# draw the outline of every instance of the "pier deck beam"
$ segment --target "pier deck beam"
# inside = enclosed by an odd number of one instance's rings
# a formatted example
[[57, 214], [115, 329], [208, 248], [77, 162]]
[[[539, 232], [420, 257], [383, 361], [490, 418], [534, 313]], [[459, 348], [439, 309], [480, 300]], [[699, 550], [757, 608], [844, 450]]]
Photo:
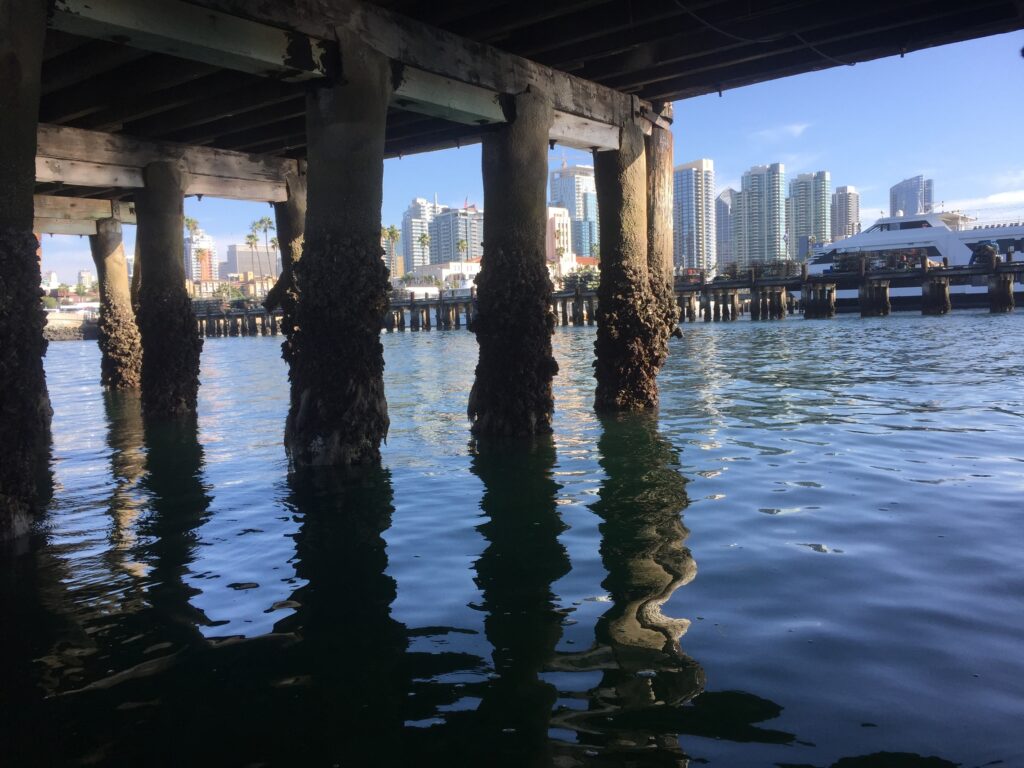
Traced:
[[7, 0], [0, 5], [0, 102], [3, 106], [3, 118], [0, 122], [0, 542], [28, 533], [31, 516], [38, 506], [38, 481], [45, 476], [50, 442], [51, 411], [43, 366], [46, 343], [43, 337], [45, 317], [40, 300], [40, 266], [36, 254], [39, 243], [33, 233], [36, 138], [39, 106], [41, 62], [45, 32], [47, 4], [36, 0]]
[[478, 294], [472, 329], [479, 343], [479, 357], [467, 410], [475, 436], [526, 436], [551, 432], [553, 409], [552, 380], [559, 369], [552, 353], [553, 317], [548, 311], [552, 287], [546, 265], [545, 249], [548, 136], [553, 120], [553, 108], [548, 96], [533, 89], [514, 97], [514, 120], [484, 137], [482, 151], [482, 169], [485, 201], [484, 228], [487, 233], [481, 271], [477, 279]]
[[96, 234], [89, 236], [91, 253], [97, 272], [100, 297], [99, 328], [99, 345], [101, 352], [101, 385], [111, 389], [132, 389], [140, 386], [142, 371], [142, 353], [141, 340], [131, 300], [131, 291], [122, 239], [122, 223], [113, 217], [96, 221]]
[[[673, 329], [661, 300], [652, 287], [651, 253], [648, 246], [647, 206], [648, 172], [644, 137], [640, 126], [630, 123], [621, 128], [619, 150], [595, 152], [595, 172], [601, 233], [602, 265], [598, 297], [595, 375], [597, 381], [595, 408], [600, 411], [637, 411], [657, 406], [659, 398], [656, 377], [664, 358], [663, 350]], [[658, 162], [671, 162], [671, 151], [658, 156]]]
[[145, 186], [136, 195], [137, 236], [143, 275], [139, 289], [139, 303], [137, 318], [143, 353], [141, 376], [143, 412], [148, 417], [171, 418], [195, 413], [198, 393], [200, 355], [202, 344], [191, 303], [184, 286], [185, 278], [183, 259], [183, 192], [188, 182], [188, 174], [179, 162], [160, 161], [149, 164], [144, 170]]
[[[380, 340], [380, 320], [387, 307], [387, 269], [381, 257], [380, 229], [386, 113], [393, 86], [390, 60], [345, 34], [344, 75], [335, 83], [311, 90], [307, 95], [308, 189], [306, 225], [302, 258], [294, 266], [299, 295], [290, 369], [291, 399], [285, 432], [285, 447], [294, 466], [336, 466], [380, 461], [379, 447], [389, 428], [383, 380], [383, 350]], [[337, 302], [338, 285], [348, 286], [347, 301]]]

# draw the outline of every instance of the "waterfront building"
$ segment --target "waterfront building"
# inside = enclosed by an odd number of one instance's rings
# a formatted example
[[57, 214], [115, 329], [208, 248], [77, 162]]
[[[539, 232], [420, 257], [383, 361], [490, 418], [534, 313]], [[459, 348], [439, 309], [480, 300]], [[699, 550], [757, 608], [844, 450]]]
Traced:
[[280, 272], [278, 259], [273, 250], [261, 245], [254, 248], [241, 245], [233, 244], [228, 246], [227, 261], [221, 264], [223, 268], [220, 274], [241, 274], [250, 272], [259, 277], [272, 277], [276, 279]]
[[398, 244], [402, 240], [395, 241], [383, 236], [381, 239], [381, 246], [383, 250], [382, 258], [392, 278], [399, 277], [405, 274], [405, 263], [404, 256]]
[[219, 262], [217, 258], [217, 249], [215, 240], [202, 229], [197, 229], [184, 239], [184, 263], [187, 280], [195, 281], [215, 281], [219, 279]]
[[429, 228], [435, 216], [442, 211], [448, 210], [447, 206], [439, 205], [436, 199], [432, 202], [424, 198], [414, 198], [403, 215], [400, 240], [405, 268], [410, 270], [418, 266], [422, 266], [431, 263], [431, 243], [424, 241], [424, 236], [430, 237]]
[[410, 273], [417, 278], [433, 278], [437, 283], [446, 288], [466, 288], [471, 287], [481, 268], [481, 261], [479, 257], [469, 259], [430, 264], [414, 267]]
[[933, 179], [926, 179], [921, 175], [903, 180], [890, 188], [890, 217], [903, 215], [910, 216], [922, 213], [930, 213], [933, 209]]
[[717, 264], [717, 236], [715, 220], [716, 210], [713, 161], [709, 159], [700, 159], [675, 166], [673, 177], [673, 261], [676, 268], [700, 269], [709, 276], [713, 274]]
[[776, 164], [755, 166], [743, 174], [740, 191], [736, 196], [733, 221], [733, 238], [736, 261], [741, 267], [786, 259], [785, 234], [785, 169], [783, 163]]
[[43, 274], [41, 284], [42, 289], [47, 292], [57, 289], [60, 285], [60, 281], [57, 273], [53, 271], [48, 272]]
[[831, 206], [831, 241], [834, 242], [855, 235], [861, 231], [860, 219], [859, 194], [853, 186], [842, 186], [837, 188], [832, 195]]
[[831, 180], [829, 171], [824, 170], [811, 173], [798, 174], [789, 184], [789, 195], [786, 202], [786, 230], [787, 252], [790, 259], [806, 260], [812, 244], [827, 242], [831, 236]]
[[437, 264], [481, 258], [483, 254], [483, 212], [474, 205], [469, 205], [463, 208], [443, 210], [435, 215], [429, 226], [430, 244], [429, 248], [430, 264]]
[[571, 241], [572, 230], [570, 217], [568, 209], [560, 206], [548, 206], [547, 211], [547, 220], [545, 246], [547, 262], [551, 262], [561, 256], [572, 252]]
[[95, 279], [90, 271], [82, 270], [77, 273], [77, 281], [76, 286], [84, 289], [85, 290], [91, 290], [95, 283]]
[[564, 160], [561, 167], [550, 174], [550, 198], [552, 206], [563, 207], [569, 212], [571, 241], [571, 248], [576, 255], [593, 256], [599, 249], [599, 220], [594, 172], [593, 166], [585, 165], [568, 166]]
[[715, 220], [717, 267], [719, 271], [736, 262], [733, 239], [733, 220], [736, 201], [737, 191], [731, 188], [726, 188], [715, 200]]

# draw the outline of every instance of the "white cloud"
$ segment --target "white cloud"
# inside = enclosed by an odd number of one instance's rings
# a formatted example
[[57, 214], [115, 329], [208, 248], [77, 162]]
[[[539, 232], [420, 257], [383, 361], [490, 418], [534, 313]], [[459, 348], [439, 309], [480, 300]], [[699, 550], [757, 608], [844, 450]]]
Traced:
[[988, 219], [1007, 218], [1015, 219], [1024, 217], [1024, 189], [1017, 189], [979, 197], [948, 201], [942, 202], [942, 207], [946, 210], [957, 210], [976, 217]]
[[788, 139], [800, 138], [806, 130], [810, 127], [810, 123], [791, 123], [789, 124], [772, 127], [753, 132], [750, 137], [756, 140], [768, 143], [776, 143]]
[[1024, 188], [1024, 168], [1012, 170], [996, 175], [993, 181], [995, 187], [999, 189], [1011, 190]]

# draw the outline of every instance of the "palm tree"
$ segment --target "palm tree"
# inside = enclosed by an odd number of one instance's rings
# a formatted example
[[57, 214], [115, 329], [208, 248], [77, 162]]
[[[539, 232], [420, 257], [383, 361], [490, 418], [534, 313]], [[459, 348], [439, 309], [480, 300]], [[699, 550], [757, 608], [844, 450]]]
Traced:
[[184, 217], [184, 225], [189, 234], [189, 238], [190, 240], [194, 239], [196, 233], [199, 229], [198, 221], [194, 218], [190, 217]]
[[423, 250], [427, 251], [428, 257], [429, 262], [429, 250], [431, 239], [428, 233], [422, 232], [418, 239], [418, 243]]
[[255, 255], [256, 259], [259, 260], [258, 245], [259, 239], [254, 228], [245, 238], [246, 245]]
[[[280, 249], [280, 244], [278, 239], [276, 236], [270, 239], [270, 244], [273, 249], [276, 256], [276, 260], [281, 260], [282, 257]], [[271, 265], [271, 269], [276, 269], [276, 263]]]
[[263, 234], [267, 256], [270, 263], [268, 266], [270, 272], [273, 272], [273, 260], [271, 260], [270, 251], [269, 233], [275, 230], [274, 222], [269, 216], [264, 216], [255, 223], [259, 232]]
[[396, 247], [401, 237], [401, 231], [392, 223], [384, 232], [385, 238], [391, 245], [391, 257], [389, 265], [389, 270], [394, 270], [396, 260]]
[[461, 239], [456, 242], [456, 248], [460, 255], [460, 260], [465, 261], [465, 255], [468, 249], [468, 244], [466, 240]]

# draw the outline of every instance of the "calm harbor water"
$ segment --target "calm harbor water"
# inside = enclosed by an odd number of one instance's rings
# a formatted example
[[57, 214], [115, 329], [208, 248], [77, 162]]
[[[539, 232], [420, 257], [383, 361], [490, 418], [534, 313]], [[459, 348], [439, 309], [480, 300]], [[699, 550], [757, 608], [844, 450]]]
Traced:
[[593, 329], [558, 328], [555, 437], [531, 447], [470, 446], [464, 412], [476, 360], [475, 337], [464, 331], [384, 335], [391, 426], [382, 472], [288, 476], [281, 442], [288, 387], [277, 338], [207, 339], [197, 425], [144, 429], [136, 399], [103, 395], [94, 342], [52, 343], [45, 361], [54, 412], [54, 497], [29, 548], [0, 561], [3, 765], [541, 765], [886, 766], [1024, 766], [1024, 441], [1024, 363], [1019, 353], [1024, 317], [965, 312], [943, 316], [685, 325], [661, 379], [663, 403], [657, 416], [600, 420], [591, 410]]

